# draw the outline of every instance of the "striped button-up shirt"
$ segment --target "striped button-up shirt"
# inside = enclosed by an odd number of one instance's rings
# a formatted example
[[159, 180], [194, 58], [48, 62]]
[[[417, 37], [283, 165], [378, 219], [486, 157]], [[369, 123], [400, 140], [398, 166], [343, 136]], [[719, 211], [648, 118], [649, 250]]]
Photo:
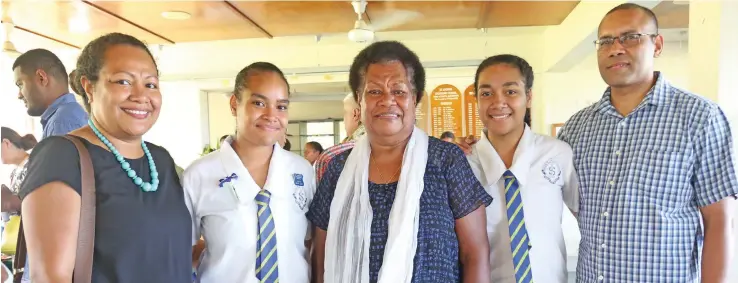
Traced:
[[609, 88], [604, 94], [601, 100], [575, 114], [564, 126], [559, 138], [569, 143], [573, 148], [575, 168], [580, 177], [580, 209], [578, 218], [582, 236], [577, 269], [577, 282], [700, 282], [702, 244], [704, 237], [700, 209], [724, 198], [738, 194], [731, 131], [725, 115], [716, 104], [704, 98], [672, 86], [660, 73], [656, 72], [657, 81], [645, 98], [631, 113], [624, 117], [611, 105]]
[[320, 184], [320, 181], [328, 166], [328, 165], [333, 158], [341, 153], [353, 148], [355, 144], [355, 140], [350, 140], [345, 142], [331, 147], [325, 150], [315, 161], [314, 166], [316, 173], [316, 183]]

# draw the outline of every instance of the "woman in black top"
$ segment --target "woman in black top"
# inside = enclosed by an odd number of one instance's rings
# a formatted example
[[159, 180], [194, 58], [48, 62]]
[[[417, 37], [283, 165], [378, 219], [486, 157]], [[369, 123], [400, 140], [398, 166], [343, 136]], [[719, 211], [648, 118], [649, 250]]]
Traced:
[[[162, 102], [156, 63], [145, 45], [134, 37], [117, 33], [112, 33], [96, 39], [87, 45], [79, 56], [74, 84], [82, 97], [90, 117], [89, 125], [70, 133], [81, 138], [92, 160], [96, 185], [96, 227], [92, 279], [93, 283], [110, 282], [137, 283], [158, 282], [191, 282], [191, 222], [173, 160], [165, 149], [150, 143], [142, 143], [142, 137], [157, 120]], [[81, 181], [79, 155], [73, 144], [62, 137], [51, 137], [42, 141], [31, 154], [26, 180], [21, 187], [23, 218], [28, 250], [32, 282], [72, 282], [80, 212]]]

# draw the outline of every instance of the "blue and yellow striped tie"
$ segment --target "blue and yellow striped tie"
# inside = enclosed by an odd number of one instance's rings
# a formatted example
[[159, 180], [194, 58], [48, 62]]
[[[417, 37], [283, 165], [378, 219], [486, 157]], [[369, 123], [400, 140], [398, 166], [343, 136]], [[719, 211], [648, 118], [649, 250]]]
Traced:
[[519, 185], [515, 177], [511, 171], [507, 170], [504, 174], [505, 194], [507, 207], [507, 211], [513, 261], [515, 269], [516, 282], [521, 283], [525, 283], [532, 282], [532, 276], [531, 267], [529, 259], [529, 241], [525, 225], [522, 198], [520, 194]]
[[259, 233], [257, 237], [256, 271], [256, 275], [261, 283], [279, 283], [278, 267], [277, 244], [276, 231], [273, 217], [269, 205], [271, 195], [269, 191], [265, 190], [261, 190], [257, 195], [255, 199], [258, 207], [258, 225]]

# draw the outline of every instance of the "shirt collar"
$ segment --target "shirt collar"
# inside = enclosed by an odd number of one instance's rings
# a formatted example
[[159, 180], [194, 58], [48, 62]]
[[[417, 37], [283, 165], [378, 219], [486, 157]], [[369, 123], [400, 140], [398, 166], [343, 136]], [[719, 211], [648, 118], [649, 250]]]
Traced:
[[[485, 130], [480, 140], [476, 145], [478, 157], [482, 166], [484, 174], [488, 182], [495, 183], [501, 179], [505, 171], [508, 170], [498, 154], [487, 137]], [[522, 136], [515, 151], [511, 168], [508, 169], [514, 174], [520, 185], [524, 185], [527, 179], [528, 172], [530, 169], [531, 158], [533, 155], [531, 148], [534, 142], [534, 135], [528, 126], [526, 125]], [[491, 184], [483, 184], [487, 186]]]
[[41, 118], [41, 123], [44, 124], [49, 120], [58, 109], [61, 105], [71, 102], [75, 102], [76, 104], [76, 100], [73, 93], [66, 93], [57, 98], [42, 114], [40, 118]]
[[[258, 192], [261, 190], [256, 184], [248, 171], [243, 164], [240, 158], [231, 145], [234, 140], [233, 136], [230, 136], [221, 144], [221, 148], [218, 150], [223, 168], [224, 175], [220, 179], [235, 173], [238, 177], [234, 182], [239, 194], [245, 194], [245, 198], [240, 198], [243, 200], [253, 200]], [[279, 145], [279, 143], [275, 143], [272, 154], [264, 188], [270, 192], [273, 197], [281, 197], [289, 191], [284, 187], [290, 184], [291, 179], [288, 180], [286, 175], [282, 174], [286, 168], [286, 164], [281, 164], [280, 160], [285, 157], [285, 152]]]
[[[662, 105], [668, 101], [668, 96], [671, 86], [669, 82], [660, 71], [655, 71], [654, 74], [656, 81], [643, 100], [640, 104], [638, 108], [645, 104], [657, 106]], [[610, 110], [615, 111], [614, 107], [611, 102], [611, 88], [608, 87], [602, 97], [597, 103], [595, 109], [600, 112]]]

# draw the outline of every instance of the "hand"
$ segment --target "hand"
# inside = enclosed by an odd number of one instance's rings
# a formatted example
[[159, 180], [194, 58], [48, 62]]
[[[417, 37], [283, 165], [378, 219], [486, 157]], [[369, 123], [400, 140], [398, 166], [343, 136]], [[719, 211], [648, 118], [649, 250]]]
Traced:
[[469, 136], [463, 138], [458, 141], [458, 145], [466, 155], [470, 155], [472, 152], [472, 146], [477, 143], [479, 139], [473, 135], [469, 135]]
[[18, 196], [13, 194], [7, 186], [3, 184], [1, 189], [1, 193], [0, 198], [2, 200], [0, 204], [2, 212], [15, 212], [20, 211], [21, 202]]
[[1, 193], [0, 197], [3, 199], [7, 199], [9, 197], [13, 195], [9, 188], [4, 184], [2, 184], [1, 187]]

